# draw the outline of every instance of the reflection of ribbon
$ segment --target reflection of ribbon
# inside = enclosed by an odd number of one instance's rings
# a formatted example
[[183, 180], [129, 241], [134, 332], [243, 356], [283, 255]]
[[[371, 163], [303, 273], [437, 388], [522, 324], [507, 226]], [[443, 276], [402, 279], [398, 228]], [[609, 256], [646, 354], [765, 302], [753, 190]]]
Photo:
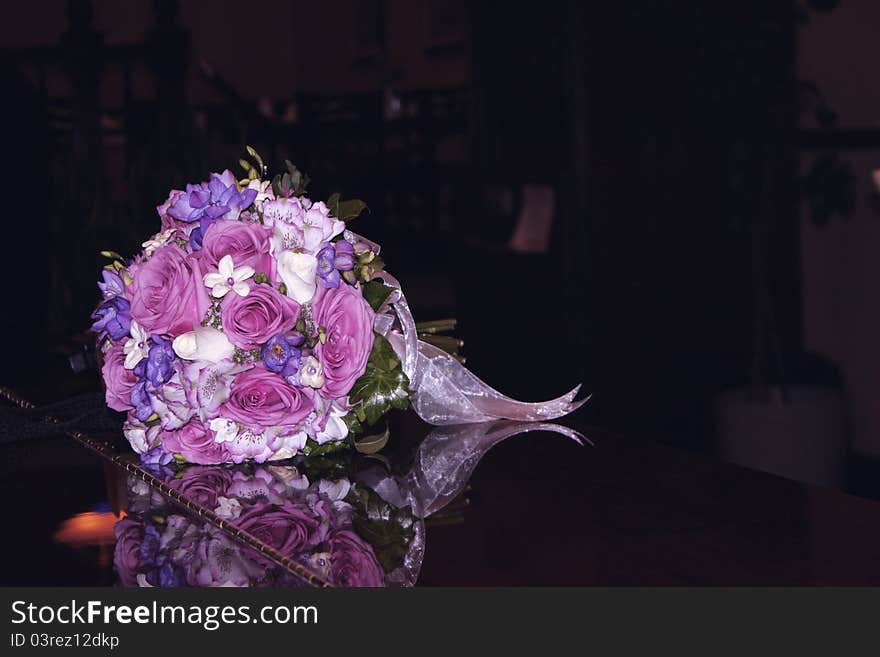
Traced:
[[[399, 281], [387, 272], [377, 272], [376, 277], [394, 289], [376, 316], [375, 329], [388, 340], [400, 359], [414, 393], [411, 398], [412, 407], [423, 420], [434, 425], [480, 422], [502, 419], [529, 421], [546, 421], [569, 414], [585, 403], [590, 397], [574, 402], [579, 386], [560, 397], [549, 401], [532, 403], [519, 401], [506, 396], [494, 389], [477, 377], [445, 351], [418, 339], [416, 326]], [[395, 314], [400, 326], [395, 327]]]

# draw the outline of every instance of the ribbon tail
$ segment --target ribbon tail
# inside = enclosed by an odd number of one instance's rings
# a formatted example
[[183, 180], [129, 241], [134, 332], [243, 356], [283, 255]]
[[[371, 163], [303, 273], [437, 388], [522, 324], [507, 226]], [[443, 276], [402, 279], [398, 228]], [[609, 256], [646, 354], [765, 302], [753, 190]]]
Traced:
[[[434, 425], [444, 425], [481, 422], [496, 420], [547, 421], [569, 414], [587, 402], [590, 397], [574, 402], [580, 386], [557, 398], [542, 402], [524, 402], [507, 397], [481, 380], [450, 355], [439, 348], [419, 340], [415, 323], [399, 282], [389, 273], [382, 271], [375, 275], [394, 290], [376, 316], [375, 329], [388, 340], [401, 361], [402, 367], [410, 382], [412, 407], [423, 420]], [[400, 326], [394, 329], [395, 314]]]
[[[578, 401], [574, 400], [580, 386], [555, 399], [541, 402], [524, 402], [507, 397], [484, 382], [444, 351], [422, 341], [417, 341], [418, 356], [415, 368], [419, 373], [419, 383], [411, 399], [412, 407], [424, 421], [434, 425], [444, 425], [490, 421], [503, 419], [525, 421], [547, 421], [569, 414], [587, 402], [589, 397]], [[386, 336], [398, 355], [404, 350], [405, 344], [403, 335], [390, 331]]]

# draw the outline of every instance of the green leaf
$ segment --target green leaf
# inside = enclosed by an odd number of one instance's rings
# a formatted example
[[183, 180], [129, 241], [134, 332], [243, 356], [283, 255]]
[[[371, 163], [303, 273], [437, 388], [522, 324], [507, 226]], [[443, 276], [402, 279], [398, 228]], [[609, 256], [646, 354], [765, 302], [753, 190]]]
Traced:
[[374, 311], [378, 311], [381, 306], [395, 289], [386, 285], [380, 281], [376, 280], [365, 284], [361, 287], [364, 298]]
[[332, 216], [343, 221], [348, 221], [357, 218], [367, 206], [365, 202], [359, 199], [351, 199], [343, 201], [339, 193], [334, 193], [328, 199], [326, 204], [329, 209]]
[[341, 418], [348, 428], [349, 436], [357, 435], [363, 432], [363, 427], [359, 419], [355, 410], [353, 410]]
[[414, 517], [410, 506], [396, 508], [386, 502], [374, 491], [355, 482], [345, 500], [355, 507], [357, 513], [353, 519], [353, 526], [358, 535], [372, 546], [379, 562], [385, 572], [391, 572], [402, 565], [410, 545], [414, 537]]
[[355, 441], [354, 446], [359, 453], [370, 455], [374, 454], [382, 450], [387, 443], [390, 435], [389, 429], [386, 422], [385, 430], [378, 434], [367, 436]]
[[346, 440], [333, 441], [322, 444], [319, 444], [311, 438], [308, 438], [305, 445], [302, 450], [303, 454], [308, 457], [313, 457], [324, 456], [344, 449], [350, 446], [350, 441]]
[[355, 382], [349, 397], [352, 404], [360, 403], [360, 409], [367, 424], [373, 425], [393, 408], [403, 410], [409, 408], [409, 381], [392, 347], [383, 336], [375, 333], [375, 341], [364, 374]]
[[263, 161], [261, 157], [253, 147], [247, 145], [246, 148], [247, 152], [251, 155], [257, 163], [261, 171], [263, 170], [265, 166]]

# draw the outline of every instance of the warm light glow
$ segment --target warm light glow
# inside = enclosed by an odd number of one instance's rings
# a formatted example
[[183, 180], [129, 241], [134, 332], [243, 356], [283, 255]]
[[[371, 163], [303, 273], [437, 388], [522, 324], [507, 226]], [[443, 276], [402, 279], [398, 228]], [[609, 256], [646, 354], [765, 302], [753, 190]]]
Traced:
[[124, 510], [118, 517], [110, 511], [99, 512], [91, 511], [74, 515], [63, 522], [53, 536], [55, 542], [77, 547], [111, 545], [115, 543], [114, 526], [125, 514]]

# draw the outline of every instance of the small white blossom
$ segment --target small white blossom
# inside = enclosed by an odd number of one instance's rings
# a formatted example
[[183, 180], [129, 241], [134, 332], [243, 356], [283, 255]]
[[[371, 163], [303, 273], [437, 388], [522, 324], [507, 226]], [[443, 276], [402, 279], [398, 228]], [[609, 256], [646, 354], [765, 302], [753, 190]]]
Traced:
[[249, 266], [235, 267], [231, 255], [224, 255], [217, 264], [219, 272], [206, 274], [204, 278], [204, 284], [211, 289], [211, 294], [216, 298], [222, 298], [231, 290], [243, 298], [249, 294], [250, 287], [245, 281], [253, 276], [255, 272], [253, 268]]
[[142, 244], [145, 255], [149, 257], [157, 249], [167, 244], [170, 240], [175, 231], [175, 228], [170, 228], [162, 232], [157, 234]]
[[223, 519], [230, 520], [236, 519], [240, 516], [242, 508], [240, 503], [236, 498], [217, 497], [218, 505], [214, 511], [216, 515]]
[[300, 381], [302, 385], [308, 386], [316, 389], [321, 388], [324, 384], [324, 379], [322, 371], [322, 365], [314, 356], [309, 356], [302, 361], [299, 372]]
[[262, 210], [263, 203], [268, 200], [274, 200], [275, 197], [272, 188], [271, 181], [264, 181], [257, 179], [250, 181], [247, 186], [248, 189], [252, 189], [257, 191], [257, 196], [255, 197], [254, 204], [258, 210]]
[[123, 347], [123, 352], [125, 355], [124, 367], [129, 370], [134, 369], [141, 360], [148, 357], [149, 351], [149, 346], [147, 345], [148, 335], [135, 321], [131, 320], [130, 337], [125, 343]]

